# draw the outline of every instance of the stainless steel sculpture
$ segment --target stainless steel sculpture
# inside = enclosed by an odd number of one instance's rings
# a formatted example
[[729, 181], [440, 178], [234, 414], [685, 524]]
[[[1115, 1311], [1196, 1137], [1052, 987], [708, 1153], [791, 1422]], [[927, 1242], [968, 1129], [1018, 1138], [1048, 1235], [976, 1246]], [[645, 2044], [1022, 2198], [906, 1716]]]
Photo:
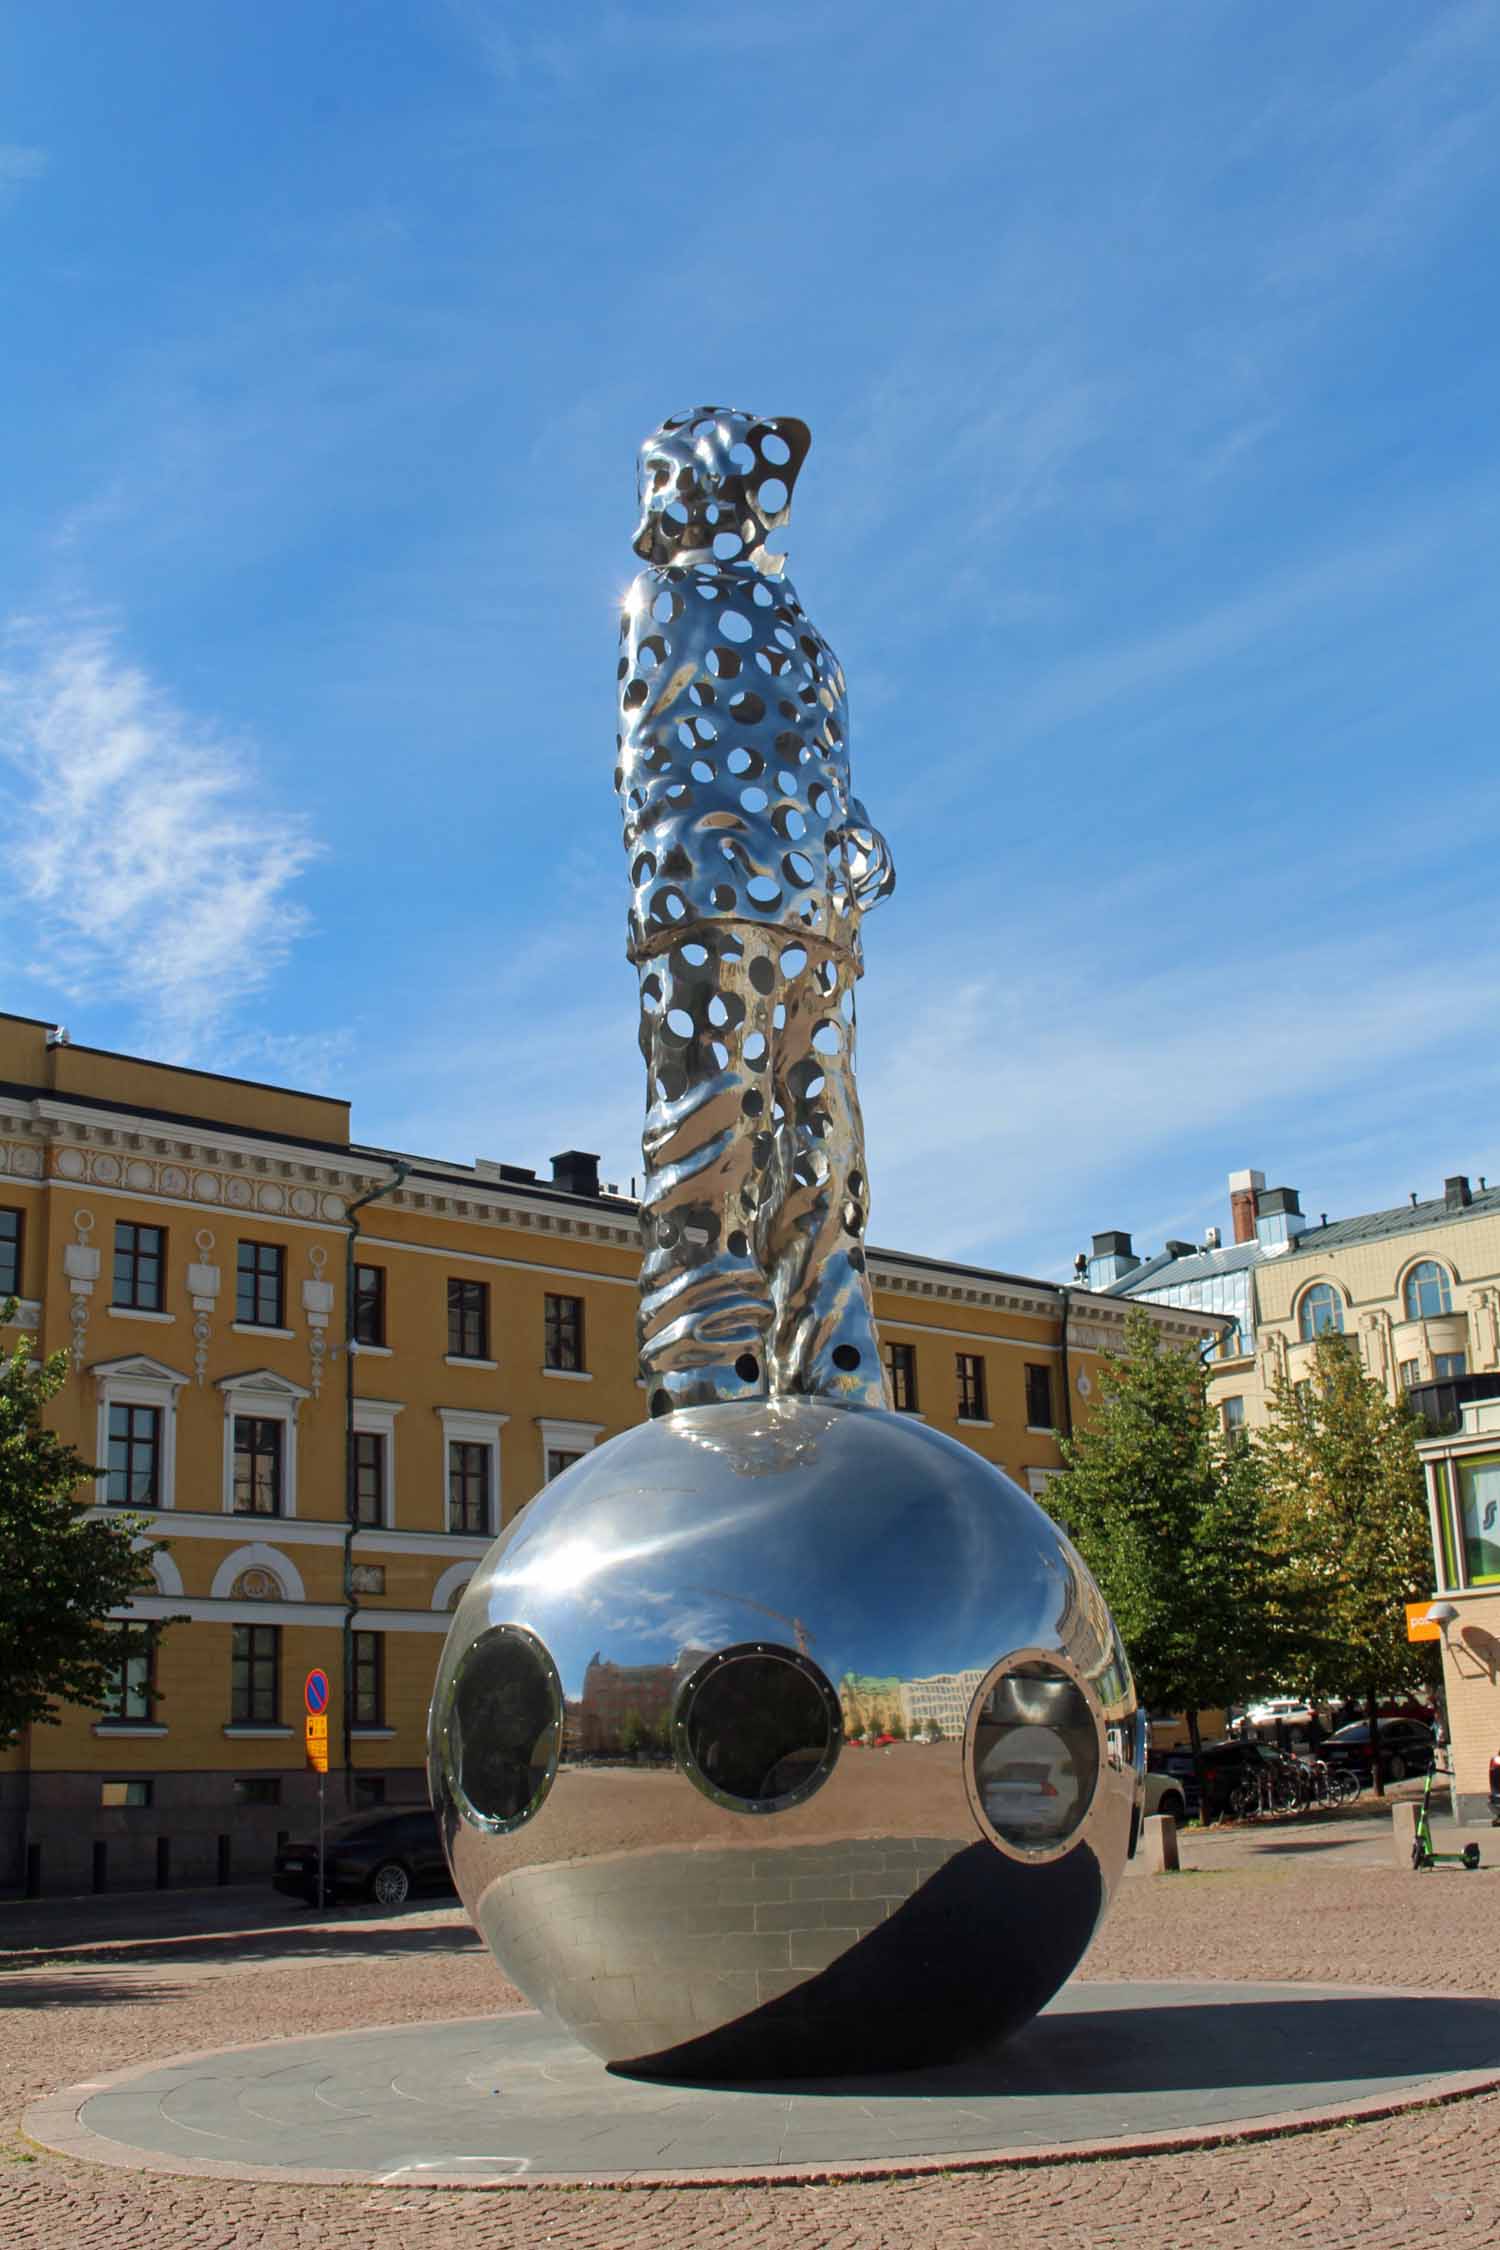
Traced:
[[640, 972], [641, 1045], [649, 1076], [640, 1351], [652, 1409], [756, 1396], [818, 1395], [877, 1406], [886, 1400], [862, 1249], [868, 1190], [854, 1068], [854, 984], [861, 971], [860, 914], [895, 884], [889, 851], [851, 790], [844, 675], [766, 542], [785, 522], [810, 436], [803, 422], [705, 407], [665, 422], [640, 449], [637, 553], [645, 560], [622, 611], [617, 775], [633, 890], [628, 949]]
[[889, 854], [849, 789], [842, 677], [766, 550], [809, 443], [804, 425], [711, 409], [665, 424], [642, 451], [641, 572], [622, 626], [620, 767], [650, 1091], [641, 1330], [651, 1418], [577, 1462], [512, 1520], [466, 1589], [444, 1649], [430, 1714], [430, 1782], [460, 1894], [509, 1978], [609, 2061], [644, 2072], [697, 2077], [844, 2072], [910, 2065], [994, 2041], [1040, 2009], [1081, 1959], [1134, 1843], [1145, 1751], [1127, 1664], [1101, 1596], [1066, 1537], [1018, 1486], [966, 1448], [885, 1405], [862, 1243], [867, 1190], [852, 1056], [859, 913], [892, 886]]

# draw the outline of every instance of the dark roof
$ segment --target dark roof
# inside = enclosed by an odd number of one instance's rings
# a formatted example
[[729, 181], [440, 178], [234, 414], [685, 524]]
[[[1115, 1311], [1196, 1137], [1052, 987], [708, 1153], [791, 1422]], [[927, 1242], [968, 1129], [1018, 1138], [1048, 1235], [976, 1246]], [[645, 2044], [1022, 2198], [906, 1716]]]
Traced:
[[1296, 1239], [1295, 1254], [1301, 1255], [1426, 1229], [1443, 1224], [1458, 1223], [1500, 1212], [1500, 1188], [1473, 1190], [1469, 1204], [1450, 1206], [1443, 1197], [1366, 1214], [1308, 1229]]

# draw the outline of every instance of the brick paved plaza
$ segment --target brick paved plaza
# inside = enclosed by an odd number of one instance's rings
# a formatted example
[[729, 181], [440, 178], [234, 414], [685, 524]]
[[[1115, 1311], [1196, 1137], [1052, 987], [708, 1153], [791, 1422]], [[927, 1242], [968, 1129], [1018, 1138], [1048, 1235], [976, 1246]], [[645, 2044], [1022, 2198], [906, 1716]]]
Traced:
[[[55, 2157], [25, 2142], [18, 2121], [30, 2103], [63, 2086], [180, 2052], [352, 2027], [486, 2014], [514, 2004], [457, 1911], [446, 1905], [387, 1918], [363, 1910], [318, 1920], [261, 1893], [245, 1892], [12, 1910], [0, 2048], [4, 2111], [0, 2236], [9, 2250], [295, 2250], [317, 2245], [726, 2244], [754, 2240], [804, 2244], [986, 2245], [1022, 2231], [1049, 2244], [1163, 2247], [1177, 2244], [1490, 2245], [1500, 2236], [1500, 2093], [1377, 2121], [1184, 2153], [881, 2181], [771, 2187], [440, 2192], [282, 2186], [133, 2174]], [[1085, 1973], [1109, 1978], [1218, 1978], [1405, 1987], [1500, 1995], [1500, 1836], [1482, 1873], [1409, 1876], [1388, 1865], [1385, 1824], [1368, 1819], [1186, 1837], [1180, 1878], [1129, 1877]]]

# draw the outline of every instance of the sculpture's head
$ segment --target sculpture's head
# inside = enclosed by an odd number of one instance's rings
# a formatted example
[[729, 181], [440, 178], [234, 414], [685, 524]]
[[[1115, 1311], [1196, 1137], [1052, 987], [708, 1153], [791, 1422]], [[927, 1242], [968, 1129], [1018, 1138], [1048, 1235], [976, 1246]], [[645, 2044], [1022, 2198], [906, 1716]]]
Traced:
[[768, 535], [788, 521], [793, 485], [810, 446], [810, 430], [793, 417], [759, 417], [728, 408], [704, 406], [666, 420], [641, 447], [637, 472], [641, 515], [633, 543], [637, 553], [648, 562], [667, 564], [684, 554], [710, 550], [722, 561], [759, 560]]

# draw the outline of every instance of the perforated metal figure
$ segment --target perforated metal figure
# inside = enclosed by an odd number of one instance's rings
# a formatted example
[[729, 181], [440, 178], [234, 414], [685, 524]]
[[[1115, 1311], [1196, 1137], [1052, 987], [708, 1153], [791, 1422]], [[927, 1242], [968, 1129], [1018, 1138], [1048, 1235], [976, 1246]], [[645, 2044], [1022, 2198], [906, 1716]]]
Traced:
[[818, 1395], [875, 1406], [887, 1403], [862, 1248], [867, 1202], [863, 1131], [854, 1078], [854, 985], [861, 972], [860, 915], [895, 885], [890, 852], [850, 788], [844, 675], [766, 543], [788, 518], [792, 488], [811, 441], [804, 423], [708, 406], [665, 422], [640, 450], [641, 516], [633, 546], [646, 563], [627, 595], [621, 627], [619, 789], [633, 890], [628, 951], [640, 970], [641, 1044], [649, 1075], [640, 1345], [651, 1410], [761, 1395]]

